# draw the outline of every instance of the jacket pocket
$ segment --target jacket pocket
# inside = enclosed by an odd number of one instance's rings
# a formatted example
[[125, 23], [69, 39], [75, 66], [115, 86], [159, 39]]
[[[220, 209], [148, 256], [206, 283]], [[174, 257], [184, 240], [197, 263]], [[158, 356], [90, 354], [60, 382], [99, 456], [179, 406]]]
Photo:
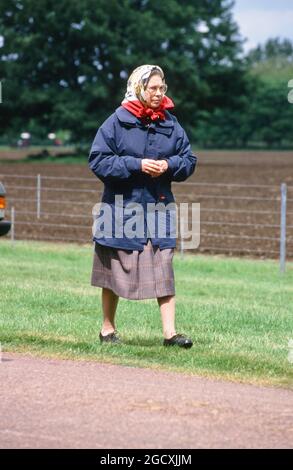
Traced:
[[119, 185], [111, 187], [105, 187], [102, 198], [102, 202], [115, 203], [115, 196], [119, 196], [119, 204], [124, 206], [130, 202], [138, 203], [142, 203], [142, 187], [135, 187], [128, 185], [129, 186], [123, 185]]
[[167, 204], [171, 202], [175, 202], [175, 199], [170, 187], [168, 184], [159, 184], [157, 188], [157, 202], [162, 202], [166, 204]]

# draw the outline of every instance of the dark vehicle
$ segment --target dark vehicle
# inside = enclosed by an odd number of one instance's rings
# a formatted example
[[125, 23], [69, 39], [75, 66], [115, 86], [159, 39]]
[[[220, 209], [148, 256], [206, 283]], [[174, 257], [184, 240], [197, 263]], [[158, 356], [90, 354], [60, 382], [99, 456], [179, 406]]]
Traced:
[[8, 233], [11, 227], [11, 222], [7, 221], [4, 220], [5, 214], [6, 200], [5, 198], [6, 194], [5, 189], [2, 183], [0, 181], [0, 236], [5, 235]]

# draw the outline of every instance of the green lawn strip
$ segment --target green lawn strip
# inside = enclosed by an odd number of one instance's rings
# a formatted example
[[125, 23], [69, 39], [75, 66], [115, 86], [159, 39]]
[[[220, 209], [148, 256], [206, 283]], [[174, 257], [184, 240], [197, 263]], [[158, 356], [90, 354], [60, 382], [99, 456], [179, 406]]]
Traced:
[[288, 262], [285, 276], [280, 276], [278, 262], [197, 255], [185, 255], [183, 259], [177, 253], [174, 258], [176, 289], [177, 330], [192, 336], [195, 346], [187, 351], [176, 348], [166, 348], [162, 346], [162, 338], [160, 312], [156, 300], [132, 301], [121, 298], [118, 305], [117, 322], [118, 330], [125, 343], [120, 346], [100, 345], [98, 338], [101, 321], [101, 290], [90, 286], [90, 279], [92, 260], [92, 246], [17, 241], [13, 248], [8, 240], [0, 240], [1, 275], [0, 286], [0, 339], [3, 351], [25, 352], [42, 356], [86, 360], [94, 360], [126, 365], [178, 371], [198, 375], [262, 384], [293, 387], [293, 364], [288, 361], [288, 342], [293, 336], [293, 264]]

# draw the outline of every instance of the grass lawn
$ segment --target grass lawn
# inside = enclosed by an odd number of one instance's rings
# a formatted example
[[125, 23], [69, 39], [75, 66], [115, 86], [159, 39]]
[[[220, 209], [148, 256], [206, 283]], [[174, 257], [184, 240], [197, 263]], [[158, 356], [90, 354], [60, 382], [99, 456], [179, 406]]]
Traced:
[[293, 388], [293, 363], [288, 360], [288, 341], [293, 338], [293, 263], [288, 263], [286, 274], [280, 277], [278, 262], [231, 258], [221, 256], [185, 255], [182, 260], [177, 253], [174, 258], [176, 290], [177, 331], [186, 333], [194, 339], [194, 346], [189, 350], [163, 347], [160, 314], [156, 299], [133, 301], [120, 298], [117, 315], [117, 328], [124, 345], [100, 345], [98, 338], [101, 321], [101, 289], [90, 286], [92, 259], [92, 246], [17, 241], [13, 247], [9, 240], [0, 240], [1, 275], [0, 280], [0, 338], [2, 351], [25, 352], [42, 356], [83, 360], [87, 359], [133, 366], [173, 370], [192, 374], [260, 384], [283, 386]]

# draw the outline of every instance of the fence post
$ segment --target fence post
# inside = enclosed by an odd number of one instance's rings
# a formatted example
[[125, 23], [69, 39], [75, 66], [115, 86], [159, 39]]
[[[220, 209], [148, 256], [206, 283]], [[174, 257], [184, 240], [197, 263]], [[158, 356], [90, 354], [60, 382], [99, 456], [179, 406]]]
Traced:
[[11, 241], [12, 245], [14, 245], [15, 237], [15, 211], [14, 207], [11, 207]]
[[287, 191], [287, 187], [286, 183], [282, 183], [281, 186], [281, 210], [280, 231], [280, 271], [282, 275], [285, 271], [286, 253], [286, 213]]
[[180, 219], [180, 258], [183, 259], [184, 251], [184, 243], [183, 236], [182, 236], [184, 220], [183, 216], [181, 216]]
[[41, 176], [39, 173], [37, 176], [37, 217], [39, 220], [41, 213]]

